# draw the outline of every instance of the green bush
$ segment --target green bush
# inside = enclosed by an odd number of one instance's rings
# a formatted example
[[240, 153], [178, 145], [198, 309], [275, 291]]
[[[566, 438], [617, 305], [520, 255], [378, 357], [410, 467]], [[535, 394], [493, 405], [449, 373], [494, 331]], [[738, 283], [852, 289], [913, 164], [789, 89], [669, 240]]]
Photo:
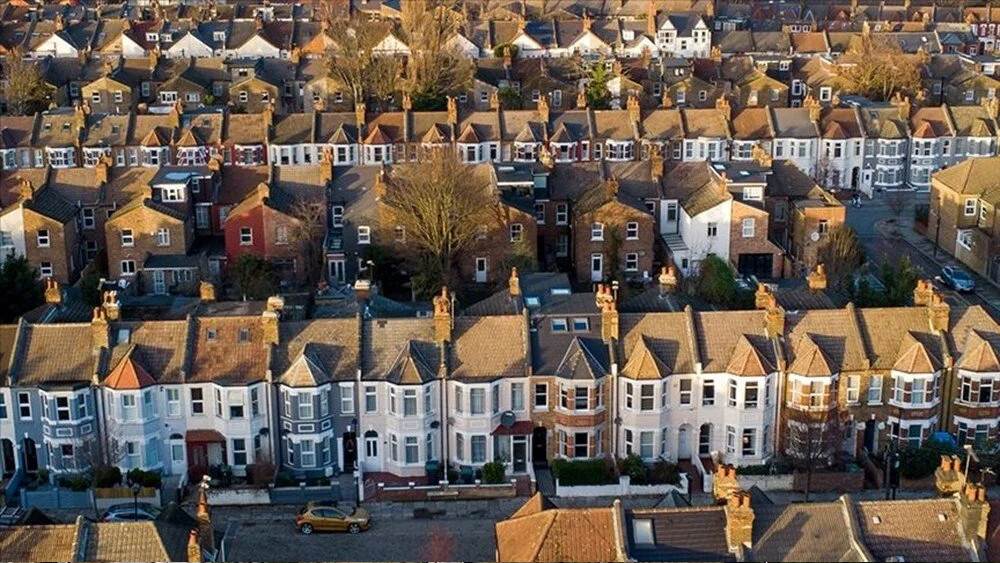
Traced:
[[90, 480], [85, 476], [81, 474], [75, 474], [73, 475], [68, 475], [59, 477], [58, 482], [59, 486], [70, 489], [75, 492], [80, 492], [88, 490], [90, 486]]
[[629, 475], [631, 484], [643, 484], [647, 482], [647, 469], [645, 463], [637, 454], [633, 453], [621, 460], [619, 470], [622, 475]]
[[677, 465], [661, 459], [654, 462], [649, 474], [649, 480], [651, 484], [663, 484], [678, 485], [680, 482], [680, 471]]
[[739, 466], [735, 469], [738, 475], [770, 475], [772, 472], [772, 466], [770, 462], [764, 464]]
[[553, 474], [562, 486], [591, 485], [598, 485], [615, 483], [614, 464], [602, 459], [592, 460], [582, 460], [574, 461], [559, 459], [554, 462], [552, 466]]
[[737, 290], [734, 272], [727, 262], [714, 254], [710, 254], [700, 263], [698, 276], [696, 280], [696, 295], [709, 303], [729, 308], [735, 300]]
[[290, 472], [286, 471], [279, 471], [275, 477], [275, 486], [280, 487], [284, 487], [297, 486], [298, 482], [294, 478]]
[[932, 439], [927, 441], [921, 448], [904, 448], [899, 451], [900, 476], [909, 479], [920, 479], [932, 475], [940, 463], [941, 456], [958, 453], [951, 443], [937, 441]]
[[95, 487], [102, 488], [107, 488], [117, 486], [121, 484], [122, 480], [121, 470], [116, 466], [108, 466], [104, 465], [95, 467], [92, 471], [93, 483]]
[[494, 47], [493, 52], [494, 57], [500, 58], [504, 56], [505, 47], [509, 47], [512, 59], [517, 57], [519, 46], [515, 44], [507, 43], [503, 43]]
[[493, 461], [483, 465], [482, 470], [483, 482], [487, 484], [499, 484], [505, 482], [505, 467], [502, 461]]
[[126, 476], [128, 484], [137, 484], [143, 487], [156, 488], [160, 488], [162, 483], [162, 479], [159, 473], [155, 471], [146, 471], [136, 468], [129, 471]]

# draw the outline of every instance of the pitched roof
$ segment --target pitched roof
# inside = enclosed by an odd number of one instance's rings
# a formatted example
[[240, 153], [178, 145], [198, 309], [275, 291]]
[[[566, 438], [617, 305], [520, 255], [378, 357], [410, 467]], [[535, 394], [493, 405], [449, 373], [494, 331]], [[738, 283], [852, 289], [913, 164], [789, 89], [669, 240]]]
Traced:
[[652, 351], [650, 341], [647, 336], [640, 334], [621, 372], [626, 377], [639, 380], [646, 379], [660, 380], [670, 374], [670, 368]]
[[939, 171], [934, 174], [934, 181], [959, 194], [978, 195], [1000, 191], [1000, 180], [994, 172], [1000, 167], [1000, 157], [990, 157], [986, 158], [971, 158], [955, 165]]
[[25, 326], [22, 334], [23, 344], [19, 343], [19, 351], [11, 368], [11, 379], [16, 385], [31, 386], [41, 386], [63, 384], [90, 383], [102, 357], [94, 352], [92, 331], [90, 323], [72, 324], [30, 325]]
[[498, 561], [506, 562], [619, 561], [619, 550], [615, 540], [615, 519], [612, 508], [588, 508], [574, 510], [552, 509], [499, 522], [495, 525], [496, 531]]
[[293, 387], [315, 387], [328, 382], [329, 378], [326, 372], [319, 365], [317, 361], [313, 359], [313, 352], [311, 344], [307, 343], [298, 358], [292, 362], [290, 366], [279, 374], [278, 380], [281, 384]]
[[[632, 559], [642, 562], [670, 562], [674, 561], [695, 562], [735, 561], [735, 557], [730, 553], [726, 533], [726, 515], [723, 507], [714, 506], [710, 507], [691, 507], [633, 510], [626, 513], [626, 532], [628, 544], [628, 553]], [[652, 527], [653, 544], [639, 543], [635, 537], [635, 521], [649, 520]]]
[[607, 357], [606, 348], [601, 340], [587, 338], [574, 337], [567, 348], [562, 360], [556, 369], [554, 375], [565, 379], [586, 380], [600, 379], [607, 371], [606, 363]]
[[362, 334], [361, 365], [363, 379], [377, 380], [388, 379], [400, 383], [405, 378], [406, 382], [423, 382], [425, 377], [435, 377], [438, 371], [440, 356], [439, 348], [434, 341], [433, 319], [400, 319], [366, 319]]
[[898, 556], [905, 561], [968, 561], [973, 559], [966, 548], [956, 498], [889, 501], [869, 501], [856, 503], [857, 522], [862, 539], [876, 560], [885, 561]]
[[117, 366], [127, 357], [131, 357], [159, 383], [181, 383], [188, 354], [188, 335], [189, 325], [186, 320], [168, 321], [162, 320], [134, 322], [116, 322], [111, 324], [111, 352], [109, 366]]
[[777, 360], [774, 356], [774, 350], [766, 335], [763, 311], [729, 311], [725, 312], [712, 311], [694, 313], [692, 318], [698, 350], [699, 357], [703, 365], [703, 372], [723, 372], [728, 370], [742, 340], [750, 342], [756, 353], [762, 355], [762, 363], [764, 367], [777, 365]]
[[60, 195], [53, 189], [40, 189], [35, 192], [31, 199], [23, 201], [24, 207], [45, 216], [65, 224], [76, 219], [78, 211], [77, 206]]
[[264, 342], [260, 316], [209, 317], [201, 316], [194, 319], [194, 338], [191, 354], [191, 366], [188, 382], [213, 382], [221, 385], [232, 384], [243, 384], [264, 380], [269, 367], [270, 347]]
[[732, 357], [726, 370], [729, 374], [748, 376], [764, 376], [774, 372], [775, 368], [760, 352], [750, 341], [745, 335], [741, 335], [737, 344], [733, 352]]
[[515, 519], [524, 516], [529, 516], [547, 510], [557, 508], [552, 502], [540, 492], [536, 492], [508, 519]]
[[359, 348], [358, 321], [355, 317], [332, 319], [316, 319], [305, 321], [282, 321], [279, 325], [279, 346], [274, 348], [272, 360], [272, 370], [276, 375], [284, 373], [292, 368], [305, 355], [329, 378], [338, 381], [353, 380], [357, 366]]
[[966, 340], [965, 348], [957, 363], [958, 368], [976, 372], [1000, 372], [1000, 361], [998, 351], [1000, 347], [1000, 334], [995, 333], [989, 334], [972, 329]]
[[[814, 370], [812, 373], [790, 370], [804, 375], [827, 375], [826, 371], [833, 373], [867, 369], [869, 360], [855, 308], [850, 305], [842, 309], [816, 310], [786, 313], [787, 342], [789, 346], [790, 364], [801, 369]], [[817, 346], [821, 351], [818, 356], [813, 350]], [[799, 364], [801, 354], [805, 356]]]
[[789, 368], [789, 372], [799, 375], [808, 376], [831, 376], [834, 371], [822, 350], [816, 343], [809, 334], [803, 334], [795, 348], [795, 359]]
[[133, 344], [104, 380], [104, 385], [109, 388], [117, 390], [134, 390], [143, 388], [155, 384], [155, 380], [142, 365], [137, 358], [132, 358], [132, 351], [136, 350]]
[[527, 343], [527, 328], [525, 318], [520, 315], [472, 317], [464, 316], [455, 318], [451, 349], [451, 377], [459, 379], [466, 378], [489, 378], [525, 376], [529, 374], [529, 363]]
[[911, 332], [907, 332], [904, 336], [900, 346], [897, 360], [893, 366], [893, 369], [904, 373], [932, 373], [940, 369], [941, 364], [938, 359], [929, 354], [927, 347], [919, 340], [915, 334]]
[[16, 561], [74, 561], [78, 559], [77, 554], [73, 551], [77, 546], [79, 531], [79, 526], [72, 524], [58, 524], [54, 525], [18, 526], [0, 528], [0, 552], [5, 560]]
[[820, 503], [798, 503], [785, 505], [765, 504], [754, 504], [753, 555], [755, 560], [764, 561], [862, 561], [866, 560], [851, 541], [852, 532], [848, 524], [847, 512], [841, 501]]

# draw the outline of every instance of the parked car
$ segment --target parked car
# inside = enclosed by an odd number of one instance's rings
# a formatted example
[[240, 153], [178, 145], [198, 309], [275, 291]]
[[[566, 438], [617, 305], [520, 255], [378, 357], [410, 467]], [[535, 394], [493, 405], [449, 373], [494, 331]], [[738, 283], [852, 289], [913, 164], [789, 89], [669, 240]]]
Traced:
[[355, 534], [368, 529], [370, 525], [370, 516], [364, 509], [352, 507], [341, 508], [333, 505], [322, 505], [310, 502], [301, 510], [295, 519], [296, 527], [300, 533], [308, 535], [315, 531], [345, 531]]
[[111, 522], [144, 521], [155, 520], [161, 512], [159, 508], [149, 503], [123, 503], [110, 506], [102, 517], [102, 521]]
[[970, 274], [961, 268], [950, 266], [946, 266], [942, 269], [941, 278], [948, 287], [960, 292], [972, 292], [975, 288], [975, 282]]

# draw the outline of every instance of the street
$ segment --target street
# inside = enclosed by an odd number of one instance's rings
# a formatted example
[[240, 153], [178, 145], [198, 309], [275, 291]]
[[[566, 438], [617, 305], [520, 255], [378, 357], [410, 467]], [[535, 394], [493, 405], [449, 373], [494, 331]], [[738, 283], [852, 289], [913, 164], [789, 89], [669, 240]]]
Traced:
[[[844, 202], [847, 207], [847, 223], [854, 228], [866, 252], [868, 260], [876, 265], [886, 260], [896, 262], [906, 255], [925, 279], [933, 279], [940, 274], [941, 267], [932, 259], [902, 238], [894, 238], [885, 234], [893, 228], [886, 222], [894, 217], [884, 199], [884, 194], [876, 193], [873, 200], [863, 200], [861, 208], [850, 207], [850, 201]], [[981, 278], [977, 278], [977, 293], [960, 294], [937, 285], [948, 303], [956, 306], [981, 305], [996, 318], [1000, 318], [1000, 299], [994, 297], [999, 293], [997, 289]], [[908, 200], [899, 218], [899, 230], [912, 230], [914, 206], [928, 202], [929, 195], [925, 193], [907, 192]], [[937, 261], [944, 263], [955, 263], [954, 259], [941, 249], [937, 254]], [[932, 241], [923, 241], [922, 248], [929, 250], [933, 248]]]
[[421, 560], [490, 561], [495, 559], [494, 515], [469, 516], [427, 519], [417, 519], [407, 516], [373, 516], [371, 530], [355, 535], [344, 533], [317, 533], [307, 536], [298, 533], [292, 524], [297, 507], [289, 506], [282, 511], [270, 506], [264, 509], [219, 507], [213, 510], [213, 522], [217, 530], [227, 529], [228, 561], [294, 561], [299, 562], [322, 561], [417, 561]]

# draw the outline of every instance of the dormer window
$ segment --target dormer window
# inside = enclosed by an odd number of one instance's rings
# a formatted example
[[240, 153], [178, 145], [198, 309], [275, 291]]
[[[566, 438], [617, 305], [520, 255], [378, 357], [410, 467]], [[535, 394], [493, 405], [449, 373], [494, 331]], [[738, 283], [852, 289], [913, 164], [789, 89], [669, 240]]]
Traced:
[[226, 32], [224, 31], [217, 31], [213, 32], [213, 40], [219, 42], [224, 42], [226, 39]]
[[246, 328], [240, 328], [238, 335], [238, 342], [241, 344], [246, 344], [250, 342], [250, 329]]
[[633, 141], [615, 141], [609, 140], [606, 144], [606, 153], [605, 157], [607, 160], [620, 161], [632, 160], [633, 156]]
[[150, 42], [155, 42], [158, 40], [159, 36], [157, 33], [153, 32], [147, 32], [146, 35], [146, 40]]
[[160, 188], [161, 198], [161, 202], [181, 202], [185, 201], [185, 186], [164, 186]]

